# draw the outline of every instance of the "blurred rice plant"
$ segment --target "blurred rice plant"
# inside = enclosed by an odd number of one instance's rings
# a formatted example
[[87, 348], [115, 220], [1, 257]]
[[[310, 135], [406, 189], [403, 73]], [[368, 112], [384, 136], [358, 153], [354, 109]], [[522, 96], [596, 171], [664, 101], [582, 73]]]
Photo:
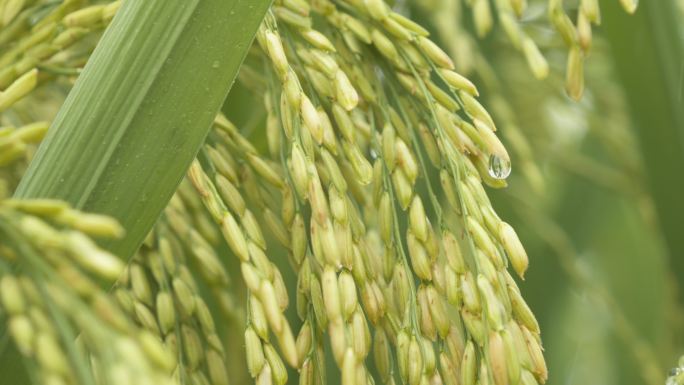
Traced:
[[[681, 93], [682, 19], [670, 1], [651, 1], [630, 17], [620, 7], [633, 13], [636, 1], [602, 1], [600, 19], [591, 1], [506, 1], [415, 0], [390, 2], [394, 10], [422, 23], [453, 59], [457, 71], [473, 80], [511, 155], [514, 171], [505, 190], [487, 190], [498, 213], [516, 227], [533, 263], [520, 288], [542, 325], [551, 384], [661, 384], [684, 351], [681, 302], [684, 273], [679, 223], [684, 216], [684, 206], [675, 191], [681, 191], [683, 162]], [[279, 171], [296, 157], [278, 150], [290, 140], [262, 127], [273, 127], [286, 107], [274, 93], [282, 86], [297, 102], [308, 95], [319, 108], [316, 114], [334, 111], [335, 127], [342, 126], [347, 109], [357, 127], [371, 127], [360, 112], [380, 88], [380, 98], [399, 99], [397, 91], [379, 86], [397, 66], [400, 75], [412, 74], [387, 48], [379, 53], [363, 48], [364, 62], [375, 63], [376, 68], [364, 68], [345, 51], [366, 37], [380, 48], [393, 45], [382, 32], [401, 42], [402, 28], [422, 28], [396, 15], [389, 23], [379, 2], [312, 1], [316, 22], [326, 26], [320, 32], [310, 28], [306, 1], [279, 1], [259, 34], [260, 51], [256, 44], [250, 51], [223, 109], [232, 122], [219, 115], [189, 174], [111, 292], [137, 332], [158, 335], [177, 359], [176, 379], [183, 383], [247, 383], [250, 376], [265, 381], [296, 383], [298, 375], [285, 361], [305, 374], [313, 367], [329, 375], [322, 383], [349, 382], [348, 350], [341, 353], [333, 338], [323, 350], [323, 333], [315, 307], [288, 306], [282, 294], [275, 305], [262, 292], [299, 293], [302, 276], [329, 277], [285, 251], [293, 240], [275, 212], [288, 201], [296, 202], [297, 220], [290, 218], [293, 228], [318, 207], [293, 199], [281, 185], [296, 182], [297, 173]], [[20, 160], [0, 169], [0, 197], [12, 194], [35, 150], [106, 24], [95, 18], [95, 26], [67, 52], [37, 66], [44, 84], [0, 116], [1, 125], [19, 126], [25, 142]], [[18, 354], [0, 340], [0, 371], [17, 377], [11, 383], [25, 382], [34, 365], [17, 371]], [[353, 194], [364, 174], [360, 159], [345, 141], [343, 171]], [[40, 1], [16, 2], [0, 1], [2, 24], [17, 14], [8, 4], [39, 7]], [[419, 301], [434, 292], [430, 270], [416, 272], [421, 279]], [[375, 346], [395, 337], [396, 328], [376, 325]], [[315, 345], [305, 360], [292, 353], [293, 335], [301, 328], [296, 347]], [[364, 316], [373, 316], [363, 287], [363, 312], [353, 312], [355, 325], [365, 325]], [[362, 107], [357, 108], [359, 95], [340, 93], [349, 81], [335, 71], [352, 74], [351, 83], [360, 90]], [[407, 344], [414, 356], [429, 361], [420, 336]], [[370, 228], [376, 226], [374, 207], [358, 204]], [[371, 35], [348, 16], [352, 14], [383, 31]], [[21, 209], [1, 207], [0, 219], [27, 216]], [[341, 72], [330, 61], [330, 44], [342, 52]], [[13, 28], [0, 29], [0, 44], [10, 45]], [[272, 278], [241, 282], [253, 269]], [[337, 90], [320, 82], [326, 70], [332, 72]], [[1, 73], [0, 79], [9, 85], [23, 71]], [[439, 169], [421, 168], [428, 180], [439, 180]], [[295, 143], [292, 148], [317, 146], [316, 154], [328, 151], [319, 143]], [[484, 364], [478, 370], [482, 385], [492, 381]], [[67, 1], [60, 5], [72, 11], [89, 2]], [[388, 195], [400, 186], [394, 179], [381, 189]], [[377, 362], [367, 368], [370, 375], [384, 377]], [[78, 383], [92, 382], [87, 370], [80, 369]], [[365, 76], [374, 81], [371, 91], [358, 86]], [[403, 87], [415, 97], [416, 89], [405, 75]], [[430, 91], [448, 106], [450, 101], [432, 85]], [[410, 231], [408, 247], [424, 247]], [[443, 344], [454, 343], [452, 333], [435, 338]], [[81, 305], [92, 298], [79, 290], [83, 298], [69, 297]], [[414, 224], [400, 215], [395, 227]], [[544, 382], [541, 370], [526, 380]], [[430, 336], [430, 325], [420, 324], [421, 335]], [[302, 127], [316, 120], [303, 112]], [[459, 85], [470, 90], [472, 85], [453, 75]], [[424, 187], [416, 187], [418, 196], [431, 197]], [[23, 312], [9, 314], [21, 326]], [[12, 71], [36, 64], [23, 60]], [[371, 160], [384, 155], [383, 150], [369, 152]], [[348, 68], [350, 62], [364, 69], [357, 74]], [[458, 213], [449, 213], [444, 221], [457, 221]], [[244, 352], [243, 333], [248, 345], [259, 349]], [[343, 20], [351, 29], [335, 32]], [[482, 362], [491, 354], [477, 348]], [[339, 281], [352, 280], [343, 268]], [[432, 161], [428, 148], [417, 153]], [[269, 325], [260, 324], [266, 307]], [[295, 70], [303, 83], [291, 82]], [[297, 330], [276, 327], [292, 323]], [[387, 179], [406, 171], [398, 168]], [[48, 10], [60, 2], [45, 2]], [[323, 181], [335, 179], [323, 171]], [[313, 342], [305, 337], [313, 327]], [[231, 229], [218, 229], [214, 220]], [[268, 327], [276, 333], [268, 340]], [[0, 272], [13, 271], [3, 264]], [[369, 15], [362, 4], [371, 4]]]

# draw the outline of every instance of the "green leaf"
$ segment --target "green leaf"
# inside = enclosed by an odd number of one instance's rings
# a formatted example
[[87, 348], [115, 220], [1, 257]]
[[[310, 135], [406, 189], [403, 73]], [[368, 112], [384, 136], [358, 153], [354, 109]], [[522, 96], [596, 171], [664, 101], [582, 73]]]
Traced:
[[[670, 261], [673, 274], [680, 282], [684, 277], [684, 239], [681, 235], [681, 224], [684, 217], [684, 201], [681, 197], [684, 186], [684, 111], [682, 104], [684, 98], [684, 43], [680, 14], [674, 0], [642, 1], [637, 12], [630, 17], [616, 9], [617, 2], [606, 2], [605, 31], [611, 45], [616, 70], [621, 79], [634, 123], [639, 139], [649, 184], [657, 211], [659, 226], [670, 253]], [[680, 303], [684, 298], [684, 284], [678, 285], [678, 296]]]
[[104, 245], [122, 257], [130, 256], [143, 240], [172, 195], [202, 143], [234, 80], [258, 27], [271, 0], [156, 0], [136, 1], [130, 0], [125, 2], [103, 37], [61, 109], [14, 196], [22, 198], [56, 198], [66, 200], [79, 209], [110, 215], [118, 219], [127, 231], [126, 238]]

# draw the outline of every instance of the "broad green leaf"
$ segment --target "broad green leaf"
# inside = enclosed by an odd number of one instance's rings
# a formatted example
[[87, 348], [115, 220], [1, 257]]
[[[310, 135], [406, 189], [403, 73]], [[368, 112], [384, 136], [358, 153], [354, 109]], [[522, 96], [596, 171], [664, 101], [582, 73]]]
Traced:
[[[681, 235], [681, 223], [684, 216], [684, 201], [681, 197], [684, 186], [684, 139], [683, 77], [684, 73], [684, 44], [681, 15], [674, 0], [642, 1], [639, 10], [631, 17], [627, 17], [614, 9], [612, 2], [606, 2], [606, 32], [615, 60], [615, 69], [622, 82], [641, 148], [650, 190], [654, 199], [661, 231], [668, 248], [673, 275], [680, 280], [684, 277], [684, 239]], [[678, 296], [680, 303], [684, 298], [684, 285], [678, 285]], [[680, 346], [684, 341], [679, 341]]]
[[126, 238], [105, 245], [122, 257], [128, 257], [135, 251], [169, 200], [204, 139], [234, 80], [258, 27], [270, 4], [270, 0], [127, 0], [124, 4], [103, 37], [59, 113], [15, 195], [24, 198], [46, 197], [66, 200], [79, 209], [111, 215], [119, 220], [127, 231]]

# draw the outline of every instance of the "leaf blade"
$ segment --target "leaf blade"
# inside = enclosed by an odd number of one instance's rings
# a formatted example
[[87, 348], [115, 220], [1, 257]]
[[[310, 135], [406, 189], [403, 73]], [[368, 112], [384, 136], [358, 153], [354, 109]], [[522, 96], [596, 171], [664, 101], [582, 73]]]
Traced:
[[203, 141], [234, 80], [238, 70], [270, 1], [209, 0], [175, 1], [129, 1], [125, 2], [98, 46], [60, 112], [14, 196], [25, 198], [47, 197], [66, 200], [79, 209], [110, 215], [118, 219], [127, 230], [127, 236], [106, 246], [122, 257], [129, 257], [141, 242], [170, 198]]

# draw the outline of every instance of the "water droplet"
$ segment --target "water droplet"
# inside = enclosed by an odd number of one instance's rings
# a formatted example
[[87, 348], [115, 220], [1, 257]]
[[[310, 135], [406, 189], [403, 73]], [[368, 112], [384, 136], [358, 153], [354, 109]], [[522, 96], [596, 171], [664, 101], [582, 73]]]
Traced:
[[377, 152], [373, 149], [370, 150], [370, 155], [373, 161], [374, 160], [378, 158], [378, 156]]
[[217, 69], [215, 68], [219, 68], [220, 64], [219, 61], [214, 61], [212, 65], [212, 68]]
[[504, 180], [510, 175], [511, 171], [511, 163], [509, 160], [505, 159], [493, 154], [489, 159], [488, 172], [491, 177], [500, 180]]

